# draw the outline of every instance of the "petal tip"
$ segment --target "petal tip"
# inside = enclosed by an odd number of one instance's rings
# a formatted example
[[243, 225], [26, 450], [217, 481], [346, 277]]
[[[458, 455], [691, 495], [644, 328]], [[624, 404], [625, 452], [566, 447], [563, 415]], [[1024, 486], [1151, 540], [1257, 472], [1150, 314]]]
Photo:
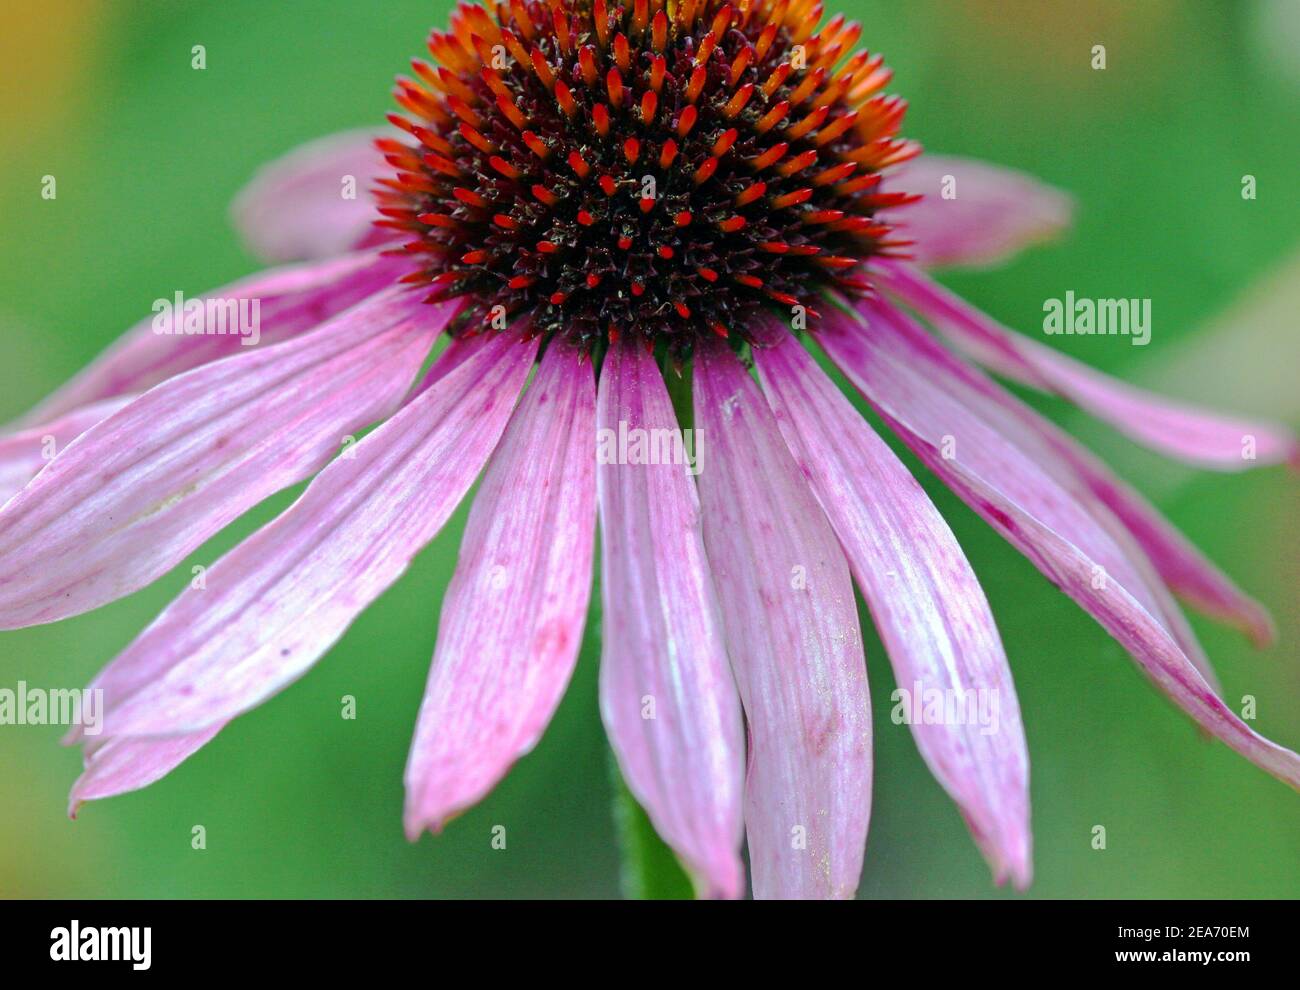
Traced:
[[78, 820], [82, 808], [86, 801], [95, 799], [98, 795], [87, 795], [86, 792], [89, 770], [85, 770], [73, 784], [69, 792], [67, 808], [67, 815], [70, 821]]
[[1010, 882], [1015, 890], [1023, 892], [1032, 883], [1032, 838], [1026, 812], [1023, 816], [1014, 814], [984, 829], [963, 809], [962, 816], [980, 851], [991, 869], [995, 885], [1000, 888]]
[[740, 900], [744, 894], [744, 870], [738, 856], [731, 856], [724, 862], [714, 863], [707, 873], [688, 868], [698, 900]]
[[442, 833], [446, 825], [463, 811], [464, 807], [449, 807], [445, 805], [436, 805], [427, 800], [416, 801], [413, 797], [408, 803], [403, 816], [403, 826], [407, 840], [415, 844], [425, 832], [436, 837]]
[[417, 843], [426, 831], [433, 836], [439, 835], [443, 829], [444, 821], [420, 813], [408, 813], [404, 818], [403, 826], [407, 841], [413, 843]]
[[1028, 850], [1024, 850], [1013, 859], [1000, 861], [990, 855], [989, 861], [993, 872], [994, 882], [997, 887], [1003, 887], [1010, 881], [1012, 888], [1018, 892], [1023, 893], [1031, 886], [1033, 877], [1032, 862]]
[[1010, 877], [1013, 888], [1018, 892], [1022, 893], [1028, 890], [1032, 882], [1032, 869], [1030, 865], [1026, 863], [1021, 868], [1013, 870]]
[[1252, 645], [1257, 649], [1264, 649], [1274, 646], [1278, 639], [1278, 632], [1276, 624], [1268, 610], [1257, 603], [1252, 602], [1252, 607], [1242, 618], [1242, 627], [1246, 633]]

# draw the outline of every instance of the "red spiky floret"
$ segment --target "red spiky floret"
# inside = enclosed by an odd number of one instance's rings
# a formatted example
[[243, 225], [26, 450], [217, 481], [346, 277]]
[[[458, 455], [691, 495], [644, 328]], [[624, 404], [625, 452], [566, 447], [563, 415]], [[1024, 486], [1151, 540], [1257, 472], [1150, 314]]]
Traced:
[[409, 279], [434, 285], [434, 298], [469, 294], [476, 320], [528, 318], [533, 333], [560, 333], [588, 347], [612, 335], [632, 334], [685, 352], [700, 334], [742, 339], [757, 307], [808, 308], [826, 286], [857, 293], [869, 285], [860, 270], [868, 260], [906, 247], [876, 212], [902, 200], [877, 192], [881, 170], [916, 155], [920, 146], [897, 137], [906, 104], [881, 92], [891, 77], [880, 57], [852, 51], [861, 29], [838, 16], [817, 31], [823, 8], [814, 0], [634, 0], [626, 7], [599, 0], [498, 0], [491, 9], [463, 3], [452, 16], [449, 32], [434, 32], [427, 43], [435, 62], [413, 61], [416, 78], [399, 78], [395, 96], [407, 114], [389, 117], [412, 138], [378, 142], [397, 174], [377, 189], [382, 224], [413, 236], [405, 248], [420, 266]]

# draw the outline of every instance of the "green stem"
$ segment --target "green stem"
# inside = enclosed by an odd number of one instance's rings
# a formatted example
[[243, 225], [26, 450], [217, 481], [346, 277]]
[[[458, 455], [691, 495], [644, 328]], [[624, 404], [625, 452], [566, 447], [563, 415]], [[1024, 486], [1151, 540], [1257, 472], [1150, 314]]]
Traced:
[[694, 417], [692, 389], [692, 379], [693, 369], [689, 364], [682, 368], [680, 376], [669, 361], [665, 367], [664, 378], [678, 423], [678, 428], [683, 431], [692, 429]]
[[680, 900], [693, 898], [693, 890], [691, 882], [672, 851], [659, 837], [649, 819], [626, 785], [611, 754], [610, 760], [611, 774], [615, 792], [614, 815], [621, 856], [621, 885], [625, 898], [641, 900]]

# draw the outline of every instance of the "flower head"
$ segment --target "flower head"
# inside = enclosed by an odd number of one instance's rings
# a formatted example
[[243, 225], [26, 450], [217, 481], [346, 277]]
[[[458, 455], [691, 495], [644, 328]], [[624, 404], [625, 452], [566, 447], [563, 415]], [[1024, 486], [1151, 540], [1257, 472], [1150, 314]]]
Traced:
[[747, 336], [755, 314], [772, 305], [812, 305], [826, 287], [862, 290], [861, 263], [899, 246], [878, 210], [909, 201], [905, 194], [879, 192], [882, 169], [915, 156], [920, 147], [896, 137], [906, 104], [880, 93], [891, 77], [880, 56], [850, 55], [861, 29], [838, 16], [819, 31], [812, 3], [772, 0], [743, 4], [705, 0], [666, 6], [641, 0], [625, 7], [596, 2], [518, 0], [495, 8], [461, 5], [448, 33], [433, 32], [428, 46], [437, 64], [413, 61], [417, 80], [400, 79], [394, 95], [409, 116], [390, 116], [417, 144], [384, 138], [380, 144], [397, 175], [380, 181], [383, 224], [412, 239], [406, 245], [439, 296], [469, 294], [483, 313], [527, 314], [532, 332], [561, 335], [588, 348], [619, 333], [671, 345], [682, 354], [701, 336]]
[[[1276, 425], [1218, 416], [1129, 388], [999, 324], [928, 278], [927, 264], [994, 261], [1065, 226], [1069, 200], [1024, 176], [964, 160], [923, 158], [896, 136], [903, 103], [879, 93], [890, 77], [878, 57], [852, 52], [859, 30], [804, 0], [591, 2], [511, 0], [488, 9], [463, 5], [398, 90], [401, 135], [352, 135], [315, 145], [269, 168], [237, 202], [236, 217], [253, 245], [284, 265], [215, 291], [208, 299], [260, 301], [258, 347], [222, 333], [158, 335], [147, 320], [0, 439], [0, 619], [5, 629], [59, 620], [124, 596], [167, 573], [224, 526], [274, 492], [311, 478], [297, 502], [213, 564], [93, 681], [106, 698], [101, 735], [84, 736], [86, 763], [71, 805], [142, 787], [169, 772], [234, 719], [302, 676], [435, 535], [481, 475], [439, 624], [437, 647], [406, 770], [406, 831], [434, 830], [487, 794], [546, 728], [574, 668], [587, 617], [598, 521], [601, 532], [601, 711], [623, 777], [705, 894], [736, 897], [744, 889], [743, 840], [757, 896], [850, 896], [857, 887], [870, 813], [872, 717], [854, 589], [861, 591], [902, 686], [959, 706], [991, 699], [996, 719], [908, 718], [922, 757], [956, 804], [998, 880], [1027, 885], [1031, 875], [1027, 750], [1009, 665], [979, 580], [934, 504], [809, 352], [820, 349], [909, 448], [945, 483], [1121, 643], [1155, 684], [1208, 732], [1292, 786], [1300, 786], [1300, 758], [1252, 731], [1220, 697], [1212, 669], [1172, 594], [1267, 641], [1269, 618], [1147, 502], [1083, 447], [977, 368], [1072, 401], [1158, 451], [1222, 471], [1298, 459], [1294, 437]], [[707, 456], [691, 460], [666, 380], [689, 380], [691, 416]], [[376, 183], [381, 210], [337, 202], [338, 177], [362, 173]], [[934, 196], [941, 176], [961, 184], [958, 200]], [[61, 452], [45, 465], [38, 450], [53, 435]], [[420, 374], [443, 331], [452, 340]]]

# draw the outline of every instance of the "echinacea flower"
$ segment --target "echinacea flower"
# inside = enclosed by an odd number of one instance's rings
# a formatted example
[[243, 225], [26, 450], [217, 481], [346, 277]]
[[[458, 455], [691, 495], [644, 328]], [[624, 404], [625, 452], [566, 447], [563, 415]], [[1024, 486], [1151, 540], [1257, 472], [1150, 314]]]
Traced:
[[[259, 301], [259, 345], [227, 333], [158, 334], [148, 319], [0, 439], [0, 483], [15, 492], [0, 511], [0, 625], [10, 629], [78, 615], [146, 586], [267, 495], [312, 478], [294, 505], [220, 559], [94, 680], [107, 705], [71, 803], [141, 788], [169, 772], [230, 722], [304, 674], [440, 529], [480, 474], [406, 771], [406, 831], [415, 838], [480, 800], [539, 739], [571, 676], [585, 624], [599, 517], [602, 603], [601, 710], [623, 778], [706, 895], [739, 896], [745, 841], [756, 896], [851, 896], [858, 885], [871, 805], [871, 715], [854, 586], [862, 593], [901, 684], [957, 699], [992, 691], [1000, 700], [997, 728], [948, 717], [911, 723], [922, 757], [957, 804], [998, 881], [1030, 882], [1028, 757], [1010, 672], [988, 602], [952, 533], [917, 483], [809, 353], [820, 349], [924, 463], [1121, 643], [1156, 685], [1208, 732], [1292, 786], [1300, 786], [1298, 756], [1253, 733], [1221, 699], [1211, 670], [1172, 594], [1267, 641], [1269, 617], [1099, 459], [978, 370], [978, 365], [1073, 402], [1158, 451], [1221, 471], [1297, 459], [1296, 441], [1282, 427], [1208, 414], [1120, 384], [1002, 326], [929, 280], [927, 265], [995, 261], [1067, 223], [1069, 201], [1028, 178], [974, 162], [925, 158], [898, 134], [904, 111], [880, 57], [854, 51], [861, 30], [806, 0], [513, 1], [460, 8], [398, 89], [393, 135], [331, 138], [271, 167], [236, 204], [241, 227], [279, 267], [211, 293], [209, 299]], [[689, 470], [673, 456], [682, 425], [668, 383], [685, 380], [704, 457]], [[348, 177], [376, 183], [380, 214], [338, 192]], [[941, 176], [956, 177], [957, 199], [936, 196]], [[61, 450], [47, 465], [40, 454], [50, 436]], [[451, 340], [421, 376], [437, 337]]]

